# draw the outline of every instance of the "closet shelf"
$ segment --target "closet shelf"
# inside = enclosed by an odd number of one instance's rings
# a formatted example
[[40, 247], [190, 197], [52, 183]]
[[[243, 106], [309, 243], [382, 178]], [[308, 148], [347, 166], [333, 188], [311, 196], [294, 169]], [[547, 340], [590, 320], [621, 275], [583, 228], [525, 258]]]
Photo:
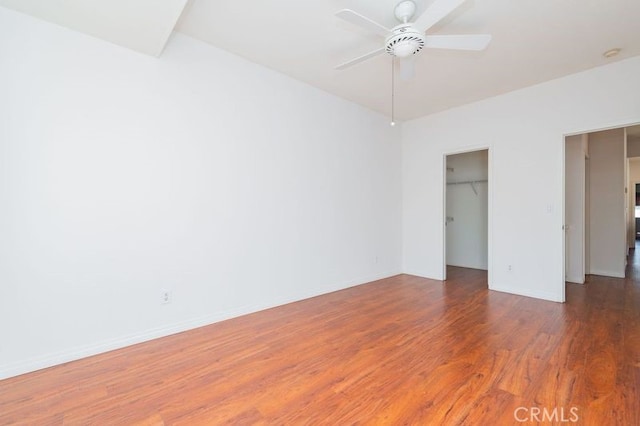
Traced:
[[475, 185], [481, 183], [485, 183], [489, 181], [485, 179], [486, 180], [471, 180], [465, 181], [451, 182], [447, 182], [447, 185], [456, 185], [469, 184], [472, 188], [475, 194], [478, 195], [477, 189], [476, 189]]

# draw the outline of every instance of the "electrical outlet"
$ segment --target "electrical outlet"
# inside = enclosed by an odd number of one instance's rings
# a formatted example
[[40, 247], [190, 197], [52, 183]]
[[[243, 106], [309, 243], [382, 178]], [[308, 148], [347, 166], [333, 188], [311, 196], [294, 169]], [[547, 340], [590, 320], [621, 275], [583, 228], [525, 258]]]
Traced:
[[161, 290], [161, 304], [167, 304], [171, 302], [172, 296], [171, 291], [169, 290]]
[[512, 266], [510, 263], [507, 267], [508, 272], [512, 272]]

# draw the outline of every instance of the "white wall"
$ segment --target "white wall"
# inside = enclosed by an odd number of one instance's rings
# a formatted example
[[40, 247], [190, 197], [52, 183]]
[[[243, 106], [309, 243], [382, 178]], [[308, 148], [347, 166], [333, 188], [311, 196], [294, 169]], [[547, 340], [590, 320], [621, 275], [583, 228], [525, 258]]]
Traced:
[[585, 162], [587, 134], [570, 136], [566, 138], [565, 147], [565, 249], [565, 259], [566, 263], [565, 276], [567, 281], [575, 283], [583, 284], [585, 279], [585, 268], [584, 264], [585, 250], [584, 236], [585, 232]]
[[631, 158], [634, 157], [640, 157], [640, 137], [636, 136], [627, 136], [627, 157]]
[[[388, 118], [189, 38], [175, 34], [161, 58], [149, 57], [0, 8], [0, 279], [0, 378], [200, 325], [399, 273], [401, 268], [401, 149], [398, 130], [388, 126]], [[173, 302], [162, 306], [159, 295], [164, 288], [172, 291]]]
[[[447, 217], [454, 219], [448, 222], [446, 229], [446, 261], [447, 265], [457, 266], [480, 269], [487, 269], [488, 242], [487, 238], [488, 210], [487, 202], [488, 196], [488, 182], [474, 184], [476, 193], [470, 184], [458, 185], [447, 184], [446, 197]], [[488, 179], [488, 150], [481, 150], [447, 156], [447, 182], [482, 181]]]
[[590, 233], [592, 241], [597, 242], [590, 246], [590, 274], [617, 277], [624, 277], [626, 253], [626, 231], [625, 212], [627, 199], [624, 192], [625, 184], [625, 172], [624, 129], [614, 129], [614, 130], [589, 133], [590, 170], [590, 207]]
[[[637, 95], [640, 91], [640, 56], [485, 100], [407, 122], [403, 126], [403, 259], [405, 272], [438, 279], [442, 277], [444, 230], [442, 158], [445, 152], [473, 149], [475, 145], [489, 146], [491, 153], [491, 176], [489, 240], [489, 285], [491, 289], [559, 301], [564, 300], [563, 251], [563, 213], [564, 136], [602, 128], [622, 126], [640, 121], [640, 102]], [[593, 237], [590, 244], [597, 244]]]

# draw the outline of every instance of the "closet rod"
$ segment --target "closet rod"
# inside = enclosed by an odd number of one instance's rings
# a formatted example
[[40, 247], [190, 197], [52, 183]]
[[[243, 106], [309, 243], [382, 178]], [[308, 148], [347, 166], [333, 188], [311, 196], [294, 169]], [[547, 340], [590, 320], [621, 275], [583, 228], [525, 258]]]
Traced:
[[464, 184], [468, 184], [481, 183], [488, 182], [488, 180], [475, 180], [473, 181], [465, 181], [451, 182], [447, 182], [447, 185], [453, 185]]
[[447, 185], [451, 185], [468, 184], [470, 185], [473, 191], [478, 196], [478, 192], [475, 185], [479, 183], [489, 182], [487, 181], [489, 180], [476, 180], [474, 181], [466, 181], [452, 182], [448, 182]]

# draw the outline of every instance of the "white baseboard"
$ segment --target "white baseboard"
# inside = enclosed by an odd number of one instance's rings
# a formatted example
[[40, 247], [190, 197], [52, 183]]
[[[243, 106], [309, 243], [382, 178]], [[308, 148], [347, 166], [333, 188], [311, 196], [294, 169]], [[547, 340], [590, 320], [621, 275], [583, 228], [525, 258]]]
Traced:
[[489, 286], [489, 290], [497, 291], [511, 294], [529, 297], [555, 302], [563, 303], [562, 296], [555, 294], [534, 289], [525, 289], [497, 286]]
[[484, 264], [471, 265], [467, 264], [465, 265], [453, 263], [448, 263], [447, 266], [451, 266], [465, 268], [481, 270], [483, 270], [487, 271], [488, 269], [488, 265]]
[[193, 319], [163, 327], [156, 328], [133, 334], [88, 345], [80, 346], [67, 350], [30, 358], [3, 366], [0, 370], [0, 380], [80, 359], [166, 336], [217, 322], [247, 313], [241, 308]]
[[295, 297], [275, 298], [269, 302], [247, 305], [191, 319], [166, 326], [147, 330], [129, 335], [92, 344], [80, 346], [62, 351], [29, 358], [21, 361], [0, 366], [0, 380], [31, 372], [129, 346], [193, 329], [236, 317], [282, 305], [302, 300], [397, 275], [402, 272], [396, 271], [385, 273], [375, 274], [360, 278], [347, 280], [317, 289], [311, 292], [302, 292]]
[[581, 276], [567, 276], [565, 280], [566, 282], [578, 284], [584, 284], [585, 280], [584, 281], [584, 276], [580, 277]]
[[621, 272], [611, 271], [605, 270], [591, 269], [589, 273], [591, 275], [595, 275], [607, 277], [620, 278], [625, 278], [624, 272], [620, 273]]
[[408, 270], [407, 270], [402, 273], [405, 274], [415, 276], [422, 278], [439, 281], [443, 281], [443, 277], [441, 276], [435, 275], [424, 271]]
[[[489, 283], [489, 290], [529, 297], [556, 302], [563, 303], [562, 295], [552, 294], [554, 293], [544, 292], [533, 289], [516, 289], [509, 287], [494, 286]], [[405, 274], [417, 276], [423, 278], [442, 281], [442, 278], [435, 278], [424, 273], [412, 271], [404, 271]]]

